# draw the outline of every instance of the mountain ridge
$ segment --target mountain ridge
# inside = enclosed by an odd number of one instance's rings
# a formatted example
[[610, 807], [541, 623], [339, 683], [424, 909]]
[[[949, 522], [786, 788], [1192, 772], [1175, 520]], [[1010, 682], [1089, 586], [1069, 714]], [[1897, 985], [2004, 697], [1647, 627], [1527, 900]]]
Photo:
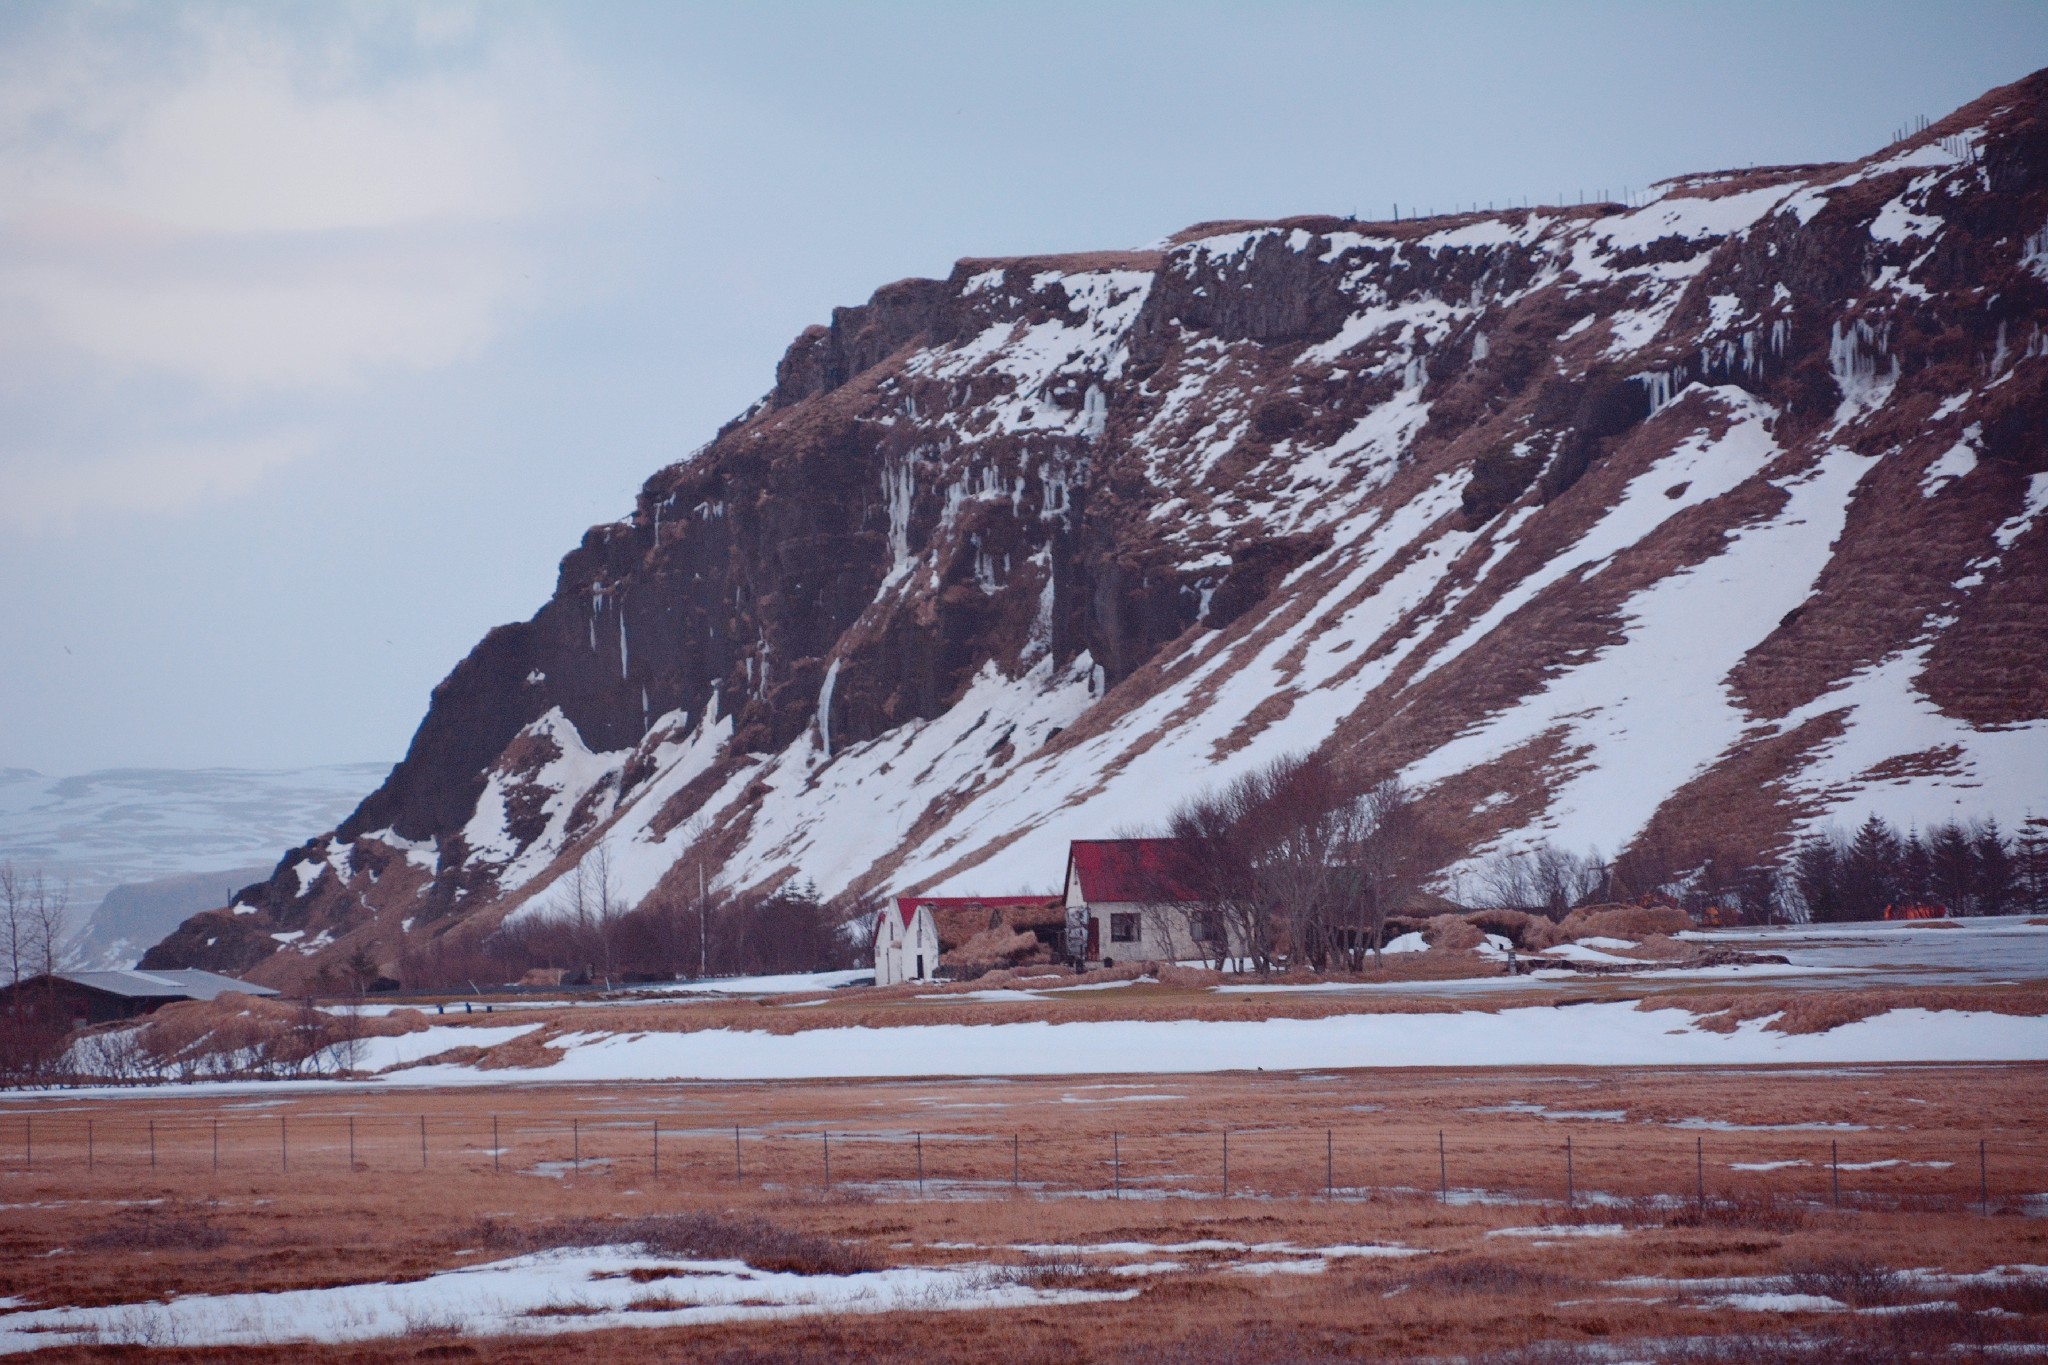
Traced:
[[1013, 889], [1055, 879], [1064, 840], [1158, 817], [1181, 795], [1276, 753], [1329, 744], [1371, 774], [1409, 780], [1462, 856], [1541, 839], [1656, 855], [1676, 876], [1705, 858], [1774, 859], [1815, 822], [1877, 809], [1891, 818], [2035, 814], [2048, 772], [2048, 345], [2048, 75], [2035, 74], [1857, 162], [1675, 176], [1642, 200], [1370, 222], [1324, 217], [1196, 225], [1151, 250], [960, 261], [944, 280], [898, 280], [793, 341], [766, 396], [690, 457], [651, 476], [626, 519], [590, 530], [562, 562], [555, 593], [531, 620], [492, 630], [438, 688], [405, 760], [337, 829], [289, 853], [271, 880], [184, 926], [150, 960], [239, 969], [288, 985], [337, 955], [366, 949], [382, 961], [542, 905], [555, 879], [600, 846], [629, 901], [710, 878], [731, 889], [807, 877], [828, 894]]

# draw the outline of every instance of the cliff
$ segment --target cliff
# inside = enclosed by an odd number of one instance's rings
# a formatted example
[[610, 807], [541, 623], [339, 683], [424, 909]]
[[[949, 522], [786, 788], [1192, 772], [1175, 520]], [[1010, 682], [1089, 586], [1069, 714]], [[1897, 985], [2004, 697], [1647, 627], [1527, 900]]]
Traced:
[[1531, 841], [1755, 860], [1779, 856], [1803, 828], [1876, 810], [1899, 822], [2048, 808], [2048, 201], [2048, 73], [2003, 89], [1857, 163], [1682, 176], [1632, 204], [1605, 203], [1374, 223], [1326, 218], [1200, 225], [1149, 251], [960, 262], [946, 279], [896, 282], [793, 342], [767, 395], [697, 452], [649, 479], [627, 518], [588, 531], [534, 618], [490, 632], [437, 689], [406, 758], [346, 822], [289, 854], [270, 879], [180, 929], [150, 960], [242, 970], [277, 985], [360, 950], [388, 963], [408, 944], [517, 913], [599, 846], [630, 901], [707, 876], [730, 888], [808, 877], [824, 892], [1036, 890], [1057, 881], [1066, 841], [1147, 822], [1199, 787], [1282, 752], [1334, 745], [1375, 773], [1406, 777], [1467, 855]]

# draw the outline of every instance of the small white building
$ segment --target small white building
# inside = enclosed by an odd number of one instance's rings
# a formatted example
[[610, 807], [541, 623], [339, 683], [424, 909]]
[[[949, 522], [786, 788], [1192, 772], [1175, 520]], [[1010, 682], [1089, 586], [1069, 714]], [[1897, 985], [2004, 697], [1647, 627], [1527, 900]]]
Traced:
[[1064, 891], [1070, 955], [1086, 963], [1153, 960], [1167, 962], [1217, 959], [1231, 951], [1224, 919], [1193, 889], [1199, 880], [1186, 848], [1170, 838], [1071, 841]]
[[874, 930], [875, 983], [879, 986], [933, 979], [938, 969], [941, 950], [937, 926], [930, 907], [914, 898], [899, 898], [877, 913]]

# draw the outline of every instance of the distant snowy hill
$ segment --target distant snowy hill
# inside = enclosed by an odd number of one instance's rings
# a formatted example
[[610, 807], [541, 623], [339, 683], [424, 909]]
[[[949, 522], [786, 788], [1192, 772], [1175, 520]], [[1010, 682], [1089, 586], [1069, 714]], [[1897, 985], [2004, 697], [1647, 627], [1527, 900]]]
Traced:
[[823, 891], [1010, 891], [1057, 882], [1066, 841], [1156, 820], [1188, 793], [1286, 752], [1325, 747], [1418, 788], [1458, 859], [1536, 841], [1654, 855], [1671, 869], [1778, 859], [1804, 829], [1877, 811], [1896, 823], [2048, 812], [2048, 78], [2037, 73], [1855, 163], [1707, 173], [1665, 181], [1639, 200], [1370, 223], [1330, 218], [1200, 225], [1151, 250], [959, 263], [947, 279], [898, 281], [793, 342], [767, 395], [691, 457], [653, 475], [627, 519], [588, 531], [534, 618], [490, 632], [438, 688], [406, 758], [346, 822], [297, 849], [239, 915], [202, 916], [158, 949], [162, 962], [247, 969], [278, 985], [361, 948], [391, 964], [408, 942], [484, 931], [603, 846], [623, 894], [693, 893], [700, 862], [726, 887], [808, 877]]
[[[88, 929], [82, 952], [92, 966], [129, 964], [192, 911], [225, 904], [230, 884], [238, 888], [270, 872], [284, 851], [304, 839], [307, 831], [330, 827], [389, 775], [387, 764], [352, 764], [284, 771], [116, 769], [58, 778], [23, 769], [0, 769], [0, 857], [24, 872], [40, 869], [52, 885], [68, 884], [75, 923]], [[185, 886], [131, 886], [108, 922], [85, 923], [109, 892], [121, 885], [206, 874]]]

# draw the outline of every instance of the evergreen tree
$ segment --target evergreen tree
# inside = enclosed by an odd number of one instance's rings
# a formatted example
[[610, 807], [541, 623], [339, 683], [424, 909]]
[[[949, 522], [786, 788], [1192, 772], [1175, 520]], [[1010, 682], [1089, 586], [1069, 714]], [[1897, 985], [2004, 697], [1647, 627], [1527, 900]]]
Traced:
[[1976, 830], [1973, 837], [1975, 914], [1998, 915], [2011, 913], [2018, 898], [2019, 888], [2014, 857], [1994, 817], [1988, 818]]
[[2038, 914], [2048, 913], [2048, 821], [2030, 815], [2022, 825], [2018, 836], [2016, 857], [2021, 894], [2021, 908], [2025, 913]]
[[1957, 916], [1973, 913], [1975, 854], [1969, 835], [1960, 824], [1950, 822], [1931, 828], [1929, 835], [1930, 872], [1930, 895]]
[[1899, 900], [1897, 883], [1900, 858], [1900, 841], [1889, 825], [1873, 812], [1858, 829], [1849, 845], [1841, 867], [1841, 892], [1844, 919], [1872, 919], [1882, 917], [1886, 908]]
[[1794, 853], [1792, 879], [1809, 921], [1820, 923], [1831, 922], [1844, 918], [1841, 891], [1841, 858], [1838, 835], [1829, 832], [1810, 836], [1801, 842]]
[[1903, 903], [1917, 905], [1925, 904], [1931, 896], [1931, 854], [1915, 828], [1910, 830], [1901, 848], [1899, 878], [1899, 892]]

